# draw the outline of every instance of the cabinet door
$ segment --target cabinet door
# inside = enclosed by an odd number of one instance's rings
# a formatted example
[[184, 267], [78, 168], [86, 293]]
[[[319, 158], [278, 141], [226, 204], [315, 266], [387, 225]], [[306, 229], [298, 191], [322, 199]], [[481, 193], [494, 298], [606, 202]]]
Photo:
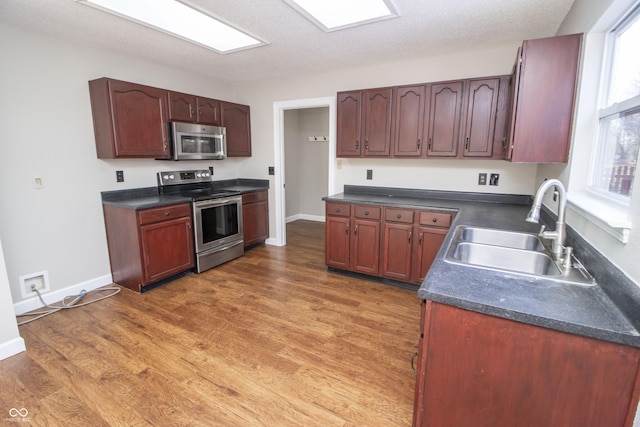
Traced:
[[227, 144], [227, 156], [232, 157], [251, 157], [251, 144], [250, 121], [250, 110], [249, 106], [221, 101], [221, 107], [222, 111], [221, 115], [222, 125], [226, 128]]
[[166, 99], [167, 95], [165, 90], [121, 81], [103, 78], [89, 82], [97, 153], [99, 158], [169, 158], [167, 114]]
[[379, 275], [380, 233], [380, 221], [374, 221], [358, 219], [353, 219], [353, 231], [351, 251], [351, 270], [366, 274], [375, 275]]
[[337, 94], [337, 130], [336, 157], [359, 157], [362, 151], [361, 140], [361, 120], [362, 116], [361, 105], [362, 92], [358, 91], [351, 92], [342, 92]]
[[189, 269], [194, 266], [194, 255], [192, 225], [189, 216], [172, 220], [140, 226], [140, 240], [143, 257], [144, 284], [154, 282]]
[[526, 40], [523, 44], [517, 59], [513, 92], [513, 115], [507, 157], [516, 162], [555, 163], [567, 163], [570, 144], [582, 38], [582, 34], [575, 34], [532, 40]]
[[499, 77], [490, 79], [473, 79], [469, 81], [465, 122], [464, 143], [464, 157], [491, 157], [493, 150], [498, 99], [500, 81]]
[[393, 149], [393, 155], [397, 157], [419, 157], [422, 153], [422, 140], [424, 128], [424, 119], [425, 99], [426, 85], [418, 85], [420, 86], [398, 87], [395, 93], [395, 113], [394, 126]]
[[350, 221], [349, 217], [342, 217], [326, 216], [325, 244], [326, 266], [348, 270], [350, 266]]
[[384, 226], [382, 275], [388, 278], [407, 282], [411, 281], [412, 246], [413, 232], [413, 224], [385, 223]]
[[452, 82], [435, 84], [431, 85], [429, 120], [427, 132], [427, 140], [428, 146], [427, 157], [453, 157], [457, 156], [459, 135], [460, 131], [460, 115], [462, 107], [463, 95], [463, 81]]
[[207, 98], [203, 98], [197, 97], [197, 119], [198, 123], [220, 126], [221, 124], [221, 120], [220, 101], [218, 100]]
[[363, 132], [364, 144], [362, 152], [363, 156], [389, 156], [391, 143], [391, 126], [392, 104], [392, 96], [393, 92], [392, 88], [382, 88], [384, 89], [369, 90], [363, 91]]
[[419, 226], [417, 229], [417, 237], [415, 241], [416, 248], [414, 252], [416, 254], [414, 266], [414, 283], [421, 283], [426, 276], [437, 253], [440, 249], [448, 231], [448, 229], [428, 227]]
[[269, 223], [268, 210], [267, 191], [256, 192], [243, 195], [242, 215], [243, 219], [244, 247], [263, 242], [269, 237]]
[[173, 121], [189, 122], [193, 122], [197, 121], [197, 105], [196, 96], [187, 94], [170, 91], [168, 92], [169, 119]]

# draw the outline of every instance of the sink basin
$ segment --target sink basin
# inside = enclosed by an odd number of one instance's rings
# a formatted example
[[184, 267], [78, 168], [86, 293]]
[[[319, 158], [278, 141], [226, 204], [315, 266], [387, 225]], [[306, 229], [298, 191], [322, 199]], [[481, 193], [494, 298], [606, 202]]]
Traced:
[[592, 286], [596, 284], [593, 278], [576, 258], [572, 255], [572, 266], [566, 272], [559, 261], [555, 260], [536, 234], [475, 227], [459, 226], [455, 232], [445, 256], [445, 261], [483, 269], [513, 273], [526, 276], [588, 286]]
[[463, 241], [519, 249], [523, 249], [535, 251], [545, 251], [544, 245], [537, 235], [529, 233], [525, 233], [484, 228], [470, 227], [461, 227], [459, 239]]
[[528, 274], [546, 276], [561, 275], [562, 273], [552, 258], [544, 253], [536, 251], [517, 249], [506, 247], [464, 242], [460, 242], [455, 248], [452, 254], [452, 258], [466, 264], [477, 265], [496, 269], [513, 271]]

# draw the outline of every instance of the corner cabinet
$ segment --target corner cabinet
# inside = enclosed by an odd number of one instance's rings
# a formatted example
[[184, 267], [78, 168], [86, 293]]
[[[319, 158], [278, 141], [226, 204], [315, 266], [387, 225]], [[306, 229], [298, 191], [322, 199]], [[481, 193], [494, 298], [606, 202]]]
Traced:
[[348, 203], [326, 202], [326, 211], [325, 262], [328, 267], [419, 285], [426, 275], [448, 231], [453, 213]]
[[570, 145], [582, 41], [582, 34], [575, 34], [532, 40], [526, 40], [518, 51], [511, 82], [509, 137], [505, 149], [505, 158], [515, 162], [548, 163], [567, 163]]
[[269, 236], [268, 192], [267, 190], [242, 194], [242, 210], [243, 224], [244, 244], [245, 248], [264, 242]]
[[190, 270], [194, 265], [194, 252], [191, 210], [189, 202], [169, 206], [137, 210], [105, 204], [103, 206], [111, 269], [114, 282], [139, 292], [146, 286], [180, 273]]
[[450, 427], [462, 426], [488, 427], [517, 425], [579, 427], [622, 426], [631, 427], [634, 421], [639, 384], [640, 349], [544, 328], [466, 310], [430, 301], [423, 301], [414, 405], [413, 426]]
[[89, 82], [97, 156], [104, 159], [121, 158], [169, 158], [168, 133], [167, 96], [165, 90], [106, 78], [102, 78]]
[[250, 114], [250, 106], [223, 101], [221, 101], [221, 118], [222, 126], [226, 127], [227, 145], [227, 157], [251, 157], [251, 137]]

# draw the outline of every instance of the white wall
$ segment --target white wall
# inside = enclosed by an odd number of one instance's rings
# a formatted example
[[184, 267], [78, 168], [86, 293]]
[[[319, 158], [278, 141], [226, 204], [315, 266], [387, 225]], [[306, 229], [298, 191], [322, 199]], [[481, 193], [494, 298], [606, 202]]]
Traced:
[[[19, 276], [47, 270], [52, 292], [83, 283], [93, 285], [111, 283], [109, 263], [100, 196], [101, 191], [156, 185], [156, 171], [214, 166], [216, 179], [237, 177], [241, 158], [214, 162], [171, 162], [148, 159], [99, 160], [96, 156], [88, 87], [89, 80], [104, 76], [221, 99], [240, 102], [232, 85], [197, 74], [155, 65], [42, 37], [0, 24], [0, 57], [4, 58], [0, 73], [0, 92], [2, 96], [0, 107], [0, 198], [2, 205], [0, 220], [0, 235], [4, 244], [7, 271], [14, 303], [22, 299], [18, 283]], [[125, 183], [115, 183], [115, 170], [124, 170]], [[45, 188], [33, 189], [33, 179], [42, 176]]]
[[300, 165], [299, 160], [300, 154], [300, 146], [299, 142], [300, 132], [300, 110], [297, 109], [293, 110], [284, 110], [284, 123], [283, 128], [284, 134], [283, 138], [284, 146], [285, 168], [285, 217], [290, 218], [296, 215], [300, 214], [300, 200], [299, 196], [300, 186], [299, 176], [300, 172]]
[[[346, 90], [446, 80], [460, 78], [510, 74], [515, 58], [518, 45], [509, 45], [483, 51], [473, 51], [433, 57], [408, 59], [401, 62], [379, 64], [364, 68], [344, 68], [330, 73], [278, 80], [270, 80], [246, 85], [238, 89], [252, 109], [252, 135], [254, 156], [240, 166], [240, 175], [246, 175], [256, 170], [264, 170], [274, 162], [273, 119], [273, 104], [277, 102], [335, 96], [336, 92]], [[446, 190], [530, 194], [534, 193], [536, 165], [514, 164], [504, 161], [468, 160], [419, 160], [397, 159], [374, 160], [364, 159], [342, 159], [342, 169], [336, 169], [335, 186], [329, 189], [328, 194], [341, 193], [345, 184], [419, 188]], [[500, 172], [500, 186], [494, 187], [477, 185], [478, 172]], [[272, 181], [272, 190], [270, 194], [270, 212], [275, 212]], [[373, 180], [366, 180], [366, 169], [374, 169]], [[271, 216], [270, 230], [275, 230], [275, 218]], [[330, 162], [336, 162], [335, 156], [331, 154]]]

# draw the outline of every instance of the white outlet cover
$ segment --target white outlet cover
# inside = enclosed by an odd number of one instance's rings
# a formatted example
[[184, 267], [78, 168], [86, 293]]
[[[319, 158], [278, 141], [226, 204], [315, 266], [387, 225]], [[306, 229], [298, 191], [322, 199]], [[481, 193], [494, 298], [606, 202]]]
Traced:
[[19, 277], [20, 288], [21, 292], [23, 298], [37, 297], [37, 294], [35, 292], [27, 291], [27, 281], [33, 278], [37, 277], [42, 276], [44, 283], [44, 289], [39, 290], [41, 294], [49, 291], [50, 290], [48, 274], [47, 270], [39, 272], [25, 275]]

